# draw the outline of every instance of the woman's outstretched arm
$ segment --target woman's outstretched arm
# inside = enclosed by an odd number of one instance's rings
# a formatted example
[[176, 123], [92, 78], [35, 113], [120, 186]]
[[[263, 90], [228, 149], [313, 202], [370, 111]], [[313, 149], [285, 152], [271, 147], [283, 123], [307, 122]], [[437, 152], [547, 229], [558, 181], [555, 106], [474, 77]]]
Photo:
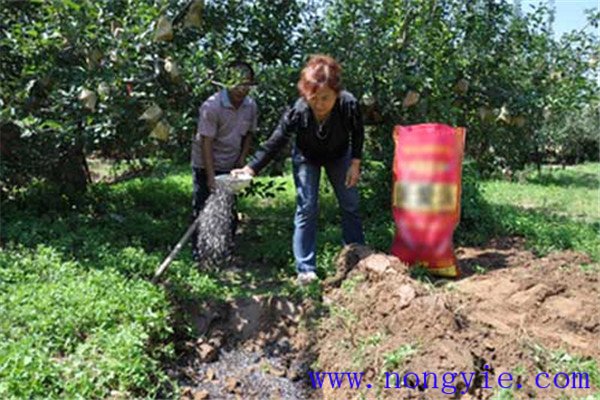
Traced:
[[245, 167], [249, 167], [252, 171], [254, 175], [258, 174], [286, 145], [289, 141], [293, 131], [294, 119], [294, 109], [287, 109], [283, 114], [277, 126], [271, 135], [260, 147], [255, 153], [251, 162]]

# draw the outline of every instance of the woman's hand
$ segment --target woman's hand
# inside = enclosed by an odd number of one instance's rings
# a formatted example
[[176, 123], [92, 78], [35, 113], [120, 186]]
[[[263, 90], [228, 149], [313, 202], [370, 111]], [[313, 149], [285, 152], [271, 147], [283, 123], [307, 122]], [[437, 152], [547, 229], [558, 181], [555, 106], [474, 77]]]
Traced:
[[352, 159], [351, 164], [348, 170], [346, 178], [346, 187], [349, 188], [356, 186], [360, 178], [360, 164], [361, 160], [359, 159]]
[[240, 175], [249, 175], [253, 177], [256, 175], [255, 171], [250, 167], [247, 165], [242, 168], [236, 169], [234, 169], [230, 172], [231, 176], [236, 177]]

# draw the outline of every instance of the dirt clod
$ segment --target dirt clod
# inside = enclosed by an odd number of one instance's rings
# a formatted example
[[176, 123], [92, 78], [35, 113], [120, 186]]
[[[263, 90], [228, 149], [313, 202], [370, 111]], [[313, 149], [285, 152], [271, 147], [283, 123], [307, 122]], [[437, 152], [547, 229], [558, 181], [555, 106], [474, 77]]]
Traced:
[[225, 381], [225, 390], [230, 393], [232, 393], [236, 392], [241, 385], [241, 383], [237, 378], [233, 377], [227, 377]]
[[209, 392], [205, 390], [202, 390], [194, 392], [194, 396], [193, 399], [196, 400], [208, 400], [210, 397]]
[[189, 399], [192, 397], [193, 389], [191, 386], [185, 386], [181, 388], [180, 393], [180, 397], [182, 400], [185, 399]]
[[198, 357], [198, 361], [203, 363], [210, 362], [214, 361], [217, 357], [217, 351], [214, 346], [211, 345], [206, 343], [202, 343], [198, 348], [197, 346]]
[[269, 372], [273, 375], [278, 377], [282, 377], [286, 376], [286, 372], [285, 369], [275, 368], [277, 367], [271, 366], [269, 368]]
[[210, 368], [208, 368], [205, 374], [206, 378], [208, 381], [212, 381], [215, 380], [216, 376], [214, 369]]

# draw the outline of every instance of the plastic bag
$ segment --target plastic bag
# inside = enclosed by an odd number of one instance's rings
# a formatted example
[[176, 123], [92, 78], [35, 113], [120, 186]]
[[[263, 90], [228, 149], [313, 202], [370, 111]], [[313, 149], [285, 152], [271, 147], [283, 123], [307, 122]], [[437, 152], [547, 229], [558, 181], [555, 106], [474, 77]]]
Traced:
[[146, 121], [152, 126], [156, 125], [163, 115], [163, 111], [157, 104], [153, 103], [144, 111], [144, 113], [137, 119]]
[[154, 40], [158, 42], [159, 41], [173, 41], [173, 29], [172, 24], [170, 20], [163, 16], [162, 15], [157, 22], [154, 34]]
[[204, 6], [204, 0], [194, 0], [189, 9], [185, 17], [184, 22], [184, 27], [193, 27], [200, 28], [202, 25], [202, 13]]
[[460, 219], [460, 201], [463, 153], [466, 130], [435, 123], [407, 126], [396, 126], [394, 132], [395, 150], [393, 168], [393, 214], [396, 225], [396, 232], [391, 253], [410, 265], [422, 264], [434, 275], [449, 277], [456, 277], [460, 275], [453, 249], [453, 233]]
[[96, 93], [88, 89], [84, 88], [83, 88], [79, 94], [78, 98], [83, 104], [85, 108], [93, 112], [95, 111], [95, 107], [97, 102], [97, 97]]
[[159, 121], [155, 126], [150, 135], [150, 136], [155, 138], [161, 141], [167, 141], [171, 132], [171, 127], [168, 123], [163, 121]]

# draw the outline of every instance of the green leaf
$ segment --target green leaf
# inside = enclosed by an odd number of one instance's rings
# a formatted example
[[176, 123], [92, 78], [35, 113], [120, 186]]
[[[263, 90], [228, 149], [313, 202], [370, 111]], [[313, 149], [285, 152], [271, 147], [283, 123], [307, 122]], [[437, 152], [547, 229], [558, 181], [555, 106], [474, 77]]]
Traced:
[[62, 124], [56, 121], [52, 120], [47, 120], [40, 124], [40, 128], [42, 129], [59, 130], [63, 128]]
[[81, 6], [76, 3], [70, 0], [63, 0], [62, 3], [71, 9], [75, 11], [80, 11], [81, 7]]

